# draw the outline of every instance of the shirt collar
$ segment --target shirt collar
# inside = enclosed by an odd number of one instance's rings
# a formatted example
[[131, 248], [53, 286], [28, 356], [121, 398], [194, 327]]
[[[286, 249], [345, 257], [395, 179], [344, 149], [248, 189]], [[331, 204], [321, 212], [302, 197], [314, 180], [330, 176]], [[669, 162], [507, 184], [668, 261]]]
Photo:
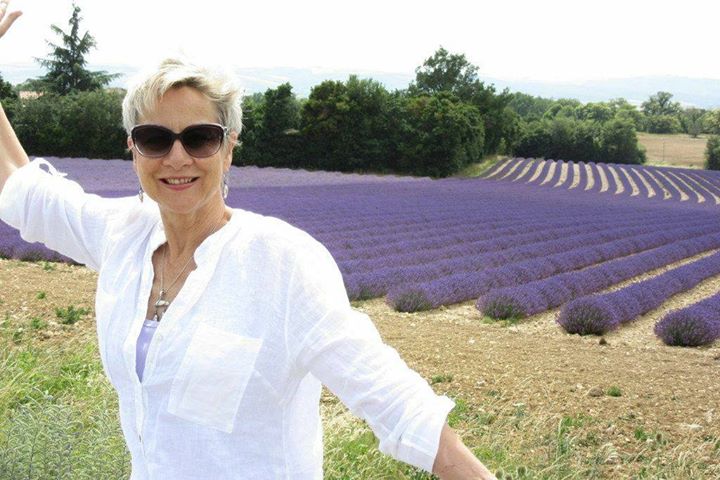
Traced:
[[[232, 208], [232, 215], [227, 224], [224, 225], [218, 230], [206, 238], [197, 248], [194, 254], [195, 263], [199, 266], [205, 264], [219, 254], [222, 246], [239, 231], [242, 221], [240, 217], [245, 213], [243, 210]], [[160, 246], [167, 241], [163, 224], [158, 211], [155, 220], [150, 236], [150, 243], [151, 251], [155, 251]]]

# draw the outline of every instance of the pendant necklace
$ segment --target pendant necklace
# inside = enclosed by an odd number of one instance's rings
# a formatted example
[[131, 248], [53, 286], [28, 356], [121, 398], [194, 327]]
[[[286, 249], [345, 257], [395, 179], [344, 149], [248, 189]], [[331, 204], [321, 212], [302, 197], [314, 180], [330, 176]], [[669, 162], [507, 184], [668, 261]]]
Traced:
[[[154, 303], [155, 311], [153, 318], [153, 321], [159, 322], [162, 318], [171, 301], [165, 299], [166, 294], [178, 280], [185, 271], [194, 257], [194, 255], [191, 255], [188, 260], [174, 280], [168, 285], [167, 289], [164, 288], [164, 269], [166, 261], [166, 254], [167, 250], [164, 250], [161, 264], [160, 275], [160, 290], [157, 301]], [[222, 217], [218, 224], [208, 237], [216, 232], [221, 227], [222, 221]]]

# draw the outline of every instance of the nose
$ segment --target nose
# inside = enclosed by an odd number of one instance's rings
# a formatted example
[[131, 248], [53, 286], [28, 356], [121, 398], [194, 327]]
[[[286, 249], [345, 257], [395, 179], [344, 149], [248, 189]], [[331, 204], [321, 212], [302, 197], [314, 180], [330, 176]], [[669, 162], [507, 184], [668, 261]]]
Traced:
[[175, 139], [170, 151], [163, 157], [163, 164], [178, 170], [187, 165], [192, 164], [193, 159], [185, 150], [180, 140], [181, 139]]

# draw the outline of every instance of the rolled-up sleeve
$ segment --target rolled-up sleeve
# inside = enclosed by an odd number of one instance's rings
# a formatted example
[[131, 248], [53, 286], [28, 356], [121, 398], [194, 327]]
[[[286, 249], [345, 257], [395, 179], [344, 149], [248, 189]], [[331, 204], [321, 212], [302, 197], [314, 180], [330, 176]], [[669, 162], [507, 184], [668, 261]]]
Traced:
[[303, 334], [297, 348], [297, 361], [338, 396], [351, 412], [365, 420], [378, 438], [380, 451], [397, 459], [430, 472], [438, 450], [440, 435], [448, 414], [455, 404], [447, 397], [437, 395], [423, 378], [407, 366], [394, 349], [383, 342], [376, 328], [367, 315], [353, 310], [348, 302], [341, 275], [332, 257], [324, 248], [306, 252], [299, 261], [292, 276], [290, 289], [292, 304], [301, 306], [296, 312], [300, 318], [293, 321], [305, 322]]
[[[105, 199], [96, 195], [87, 193], [75, 182], [68, 180], [49, 163], [43, 159], [36, 159], [17, 170], [9, 177], [0, 193], [0, 218], [9, 225], [19, 230], [22, 239], [28, 242], [39, 242], [64, 255], [95, 270], [99, 270], [102, 261], [110, 215], [127, 203], [127, 199]], [[46, 166], [48, 171], [44, 170], [41, 166]]]

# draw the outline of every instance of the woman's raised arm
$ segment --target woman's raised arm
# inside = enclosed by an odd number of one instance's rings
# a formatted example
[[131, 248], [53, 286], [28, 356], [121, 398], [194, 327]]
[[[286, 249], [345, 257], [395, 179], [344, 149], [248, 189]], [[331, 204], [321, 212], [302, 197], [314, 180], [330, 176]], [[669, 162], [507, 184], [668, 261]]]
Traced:
[[[0, 192], [4, 186], [8, 177], [18, 168], [28, 163], [28, 158], [14, 131], [11, 126], [4, 111], [0, 104]], [[17, 11], [6, 14], [7, 12], [9, 0], [0, 0], [0, 38], [4, 35], [15, 21], [22, 13]]]

